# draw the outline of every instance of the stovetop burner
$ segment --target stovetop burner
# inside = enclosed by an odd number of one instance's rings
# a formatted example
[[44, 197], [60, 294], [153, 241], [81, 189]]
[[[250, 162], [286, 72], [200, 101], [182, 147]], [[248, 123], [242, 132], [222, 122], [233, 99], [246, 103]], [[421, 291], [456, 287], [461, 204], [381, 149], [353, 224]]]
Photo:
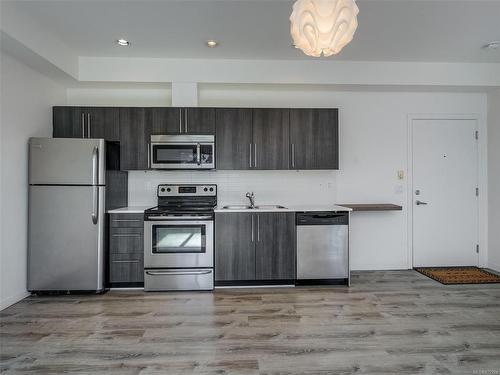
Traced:
[[217, 203], [217, 197], [216, 193], [217, 189], [217, 185], [164, 185], [158, 185], [157, 196], [158, 194], [158, 206], [145, 210], [145, 221], [150, 216], [160, 216], [164, 215], [181, 217], [184, 216], [200, 216], [213, 215], [213, 211]]

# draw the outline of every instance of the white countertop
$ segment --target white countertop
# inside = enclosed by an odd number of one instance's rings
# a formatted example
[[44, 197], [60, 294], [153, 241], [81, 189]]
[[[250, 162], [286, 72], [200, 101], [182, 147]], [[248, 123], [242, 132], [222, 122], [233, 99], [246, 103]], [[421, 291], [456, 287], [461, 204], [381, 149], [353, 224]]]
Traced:
[[153, 206], [127, 206], [129, 207], [124, 207], [116, 209], [109, 210], [106, 212], [111, 213], [144, 213], [145, 210], [152, 207]]
[[[329, 204], [321, 205], [288, 205], [286, 209], [274, 208], [247, 209], [222, 209], [225, 205], [219, 205], [215, 208], [214, 212], [294, 212], [309, 211], [307, 212], [316, 211], [339, 211], [348, 212], [353, 210], [350, 208], [344, 207], [336, 205], [327, 205]], [[147, 209], [152, 207], [150, 206], [129, 206], [116, 209], [108, 210], [107, 213], [143, 213]]]
[[284, 205], [286, 209], [273, 208], [253, 209], [252, 210], [246, 209], [223, 209], [222, 207], [226, 206], [225, 204], [221, 204], [216, 207], [214, 211], [217, 212], [273, 212], [298, 212], [305, 211], [309, 212], [314, 211], [336, 211], [349, 212], [353, 210], [350, 208], [331, 204], [317, 205]]

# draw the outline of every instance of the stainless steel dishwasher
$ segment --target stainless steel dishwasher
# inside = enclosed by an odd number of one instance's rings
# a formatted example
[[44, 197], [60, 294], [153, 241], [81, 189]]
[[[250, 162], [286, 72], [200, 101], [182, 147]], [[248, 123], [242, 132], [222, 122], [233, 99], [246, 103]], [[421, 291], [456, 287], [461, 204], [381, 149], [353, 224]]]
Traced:
[[297, 285], [312, 284], [349, 284], [349, 212], [299, 212], [296, 214], [297, 236]]

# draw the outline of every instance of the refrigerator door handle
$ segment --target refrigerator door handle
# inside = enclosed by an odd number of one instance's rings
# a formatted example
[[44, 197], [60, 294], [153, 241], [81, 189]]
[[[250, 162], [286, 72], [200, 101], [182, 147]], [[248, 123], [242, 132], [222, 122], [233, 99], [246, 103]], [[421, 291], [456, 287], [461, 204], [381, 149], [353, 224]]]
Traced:
[[92, 220], [93, 224], [97, 224], [99, 219], [99, 187], [97, 186], [93, 186], [93, 197], [92, 202], [93, 200], [92, 216]]
[[99, 217], [99, 190], [97, 184], [98, 184], [99, 170], [99, 151], [98, 147], [94, 147], [92, 155], [92, 175], [93, 193], [93, 197], [92, 220], [93, 224], [97, 224]]

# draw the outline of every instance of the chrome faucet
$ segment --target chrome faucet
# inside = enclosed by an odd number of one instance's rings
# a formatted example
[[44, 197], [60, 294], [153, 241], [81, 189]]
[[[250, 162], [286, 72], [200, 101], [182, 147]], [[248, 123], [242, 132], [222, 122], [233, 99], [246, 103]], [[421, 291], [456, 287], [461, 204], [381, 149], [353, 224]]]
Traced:
[[253, 210], [255, 207], [255, 199], [253, 191], [252, 193], [248, 192], [247, 191], [246, 196], [250, 201], [250, 206]]

